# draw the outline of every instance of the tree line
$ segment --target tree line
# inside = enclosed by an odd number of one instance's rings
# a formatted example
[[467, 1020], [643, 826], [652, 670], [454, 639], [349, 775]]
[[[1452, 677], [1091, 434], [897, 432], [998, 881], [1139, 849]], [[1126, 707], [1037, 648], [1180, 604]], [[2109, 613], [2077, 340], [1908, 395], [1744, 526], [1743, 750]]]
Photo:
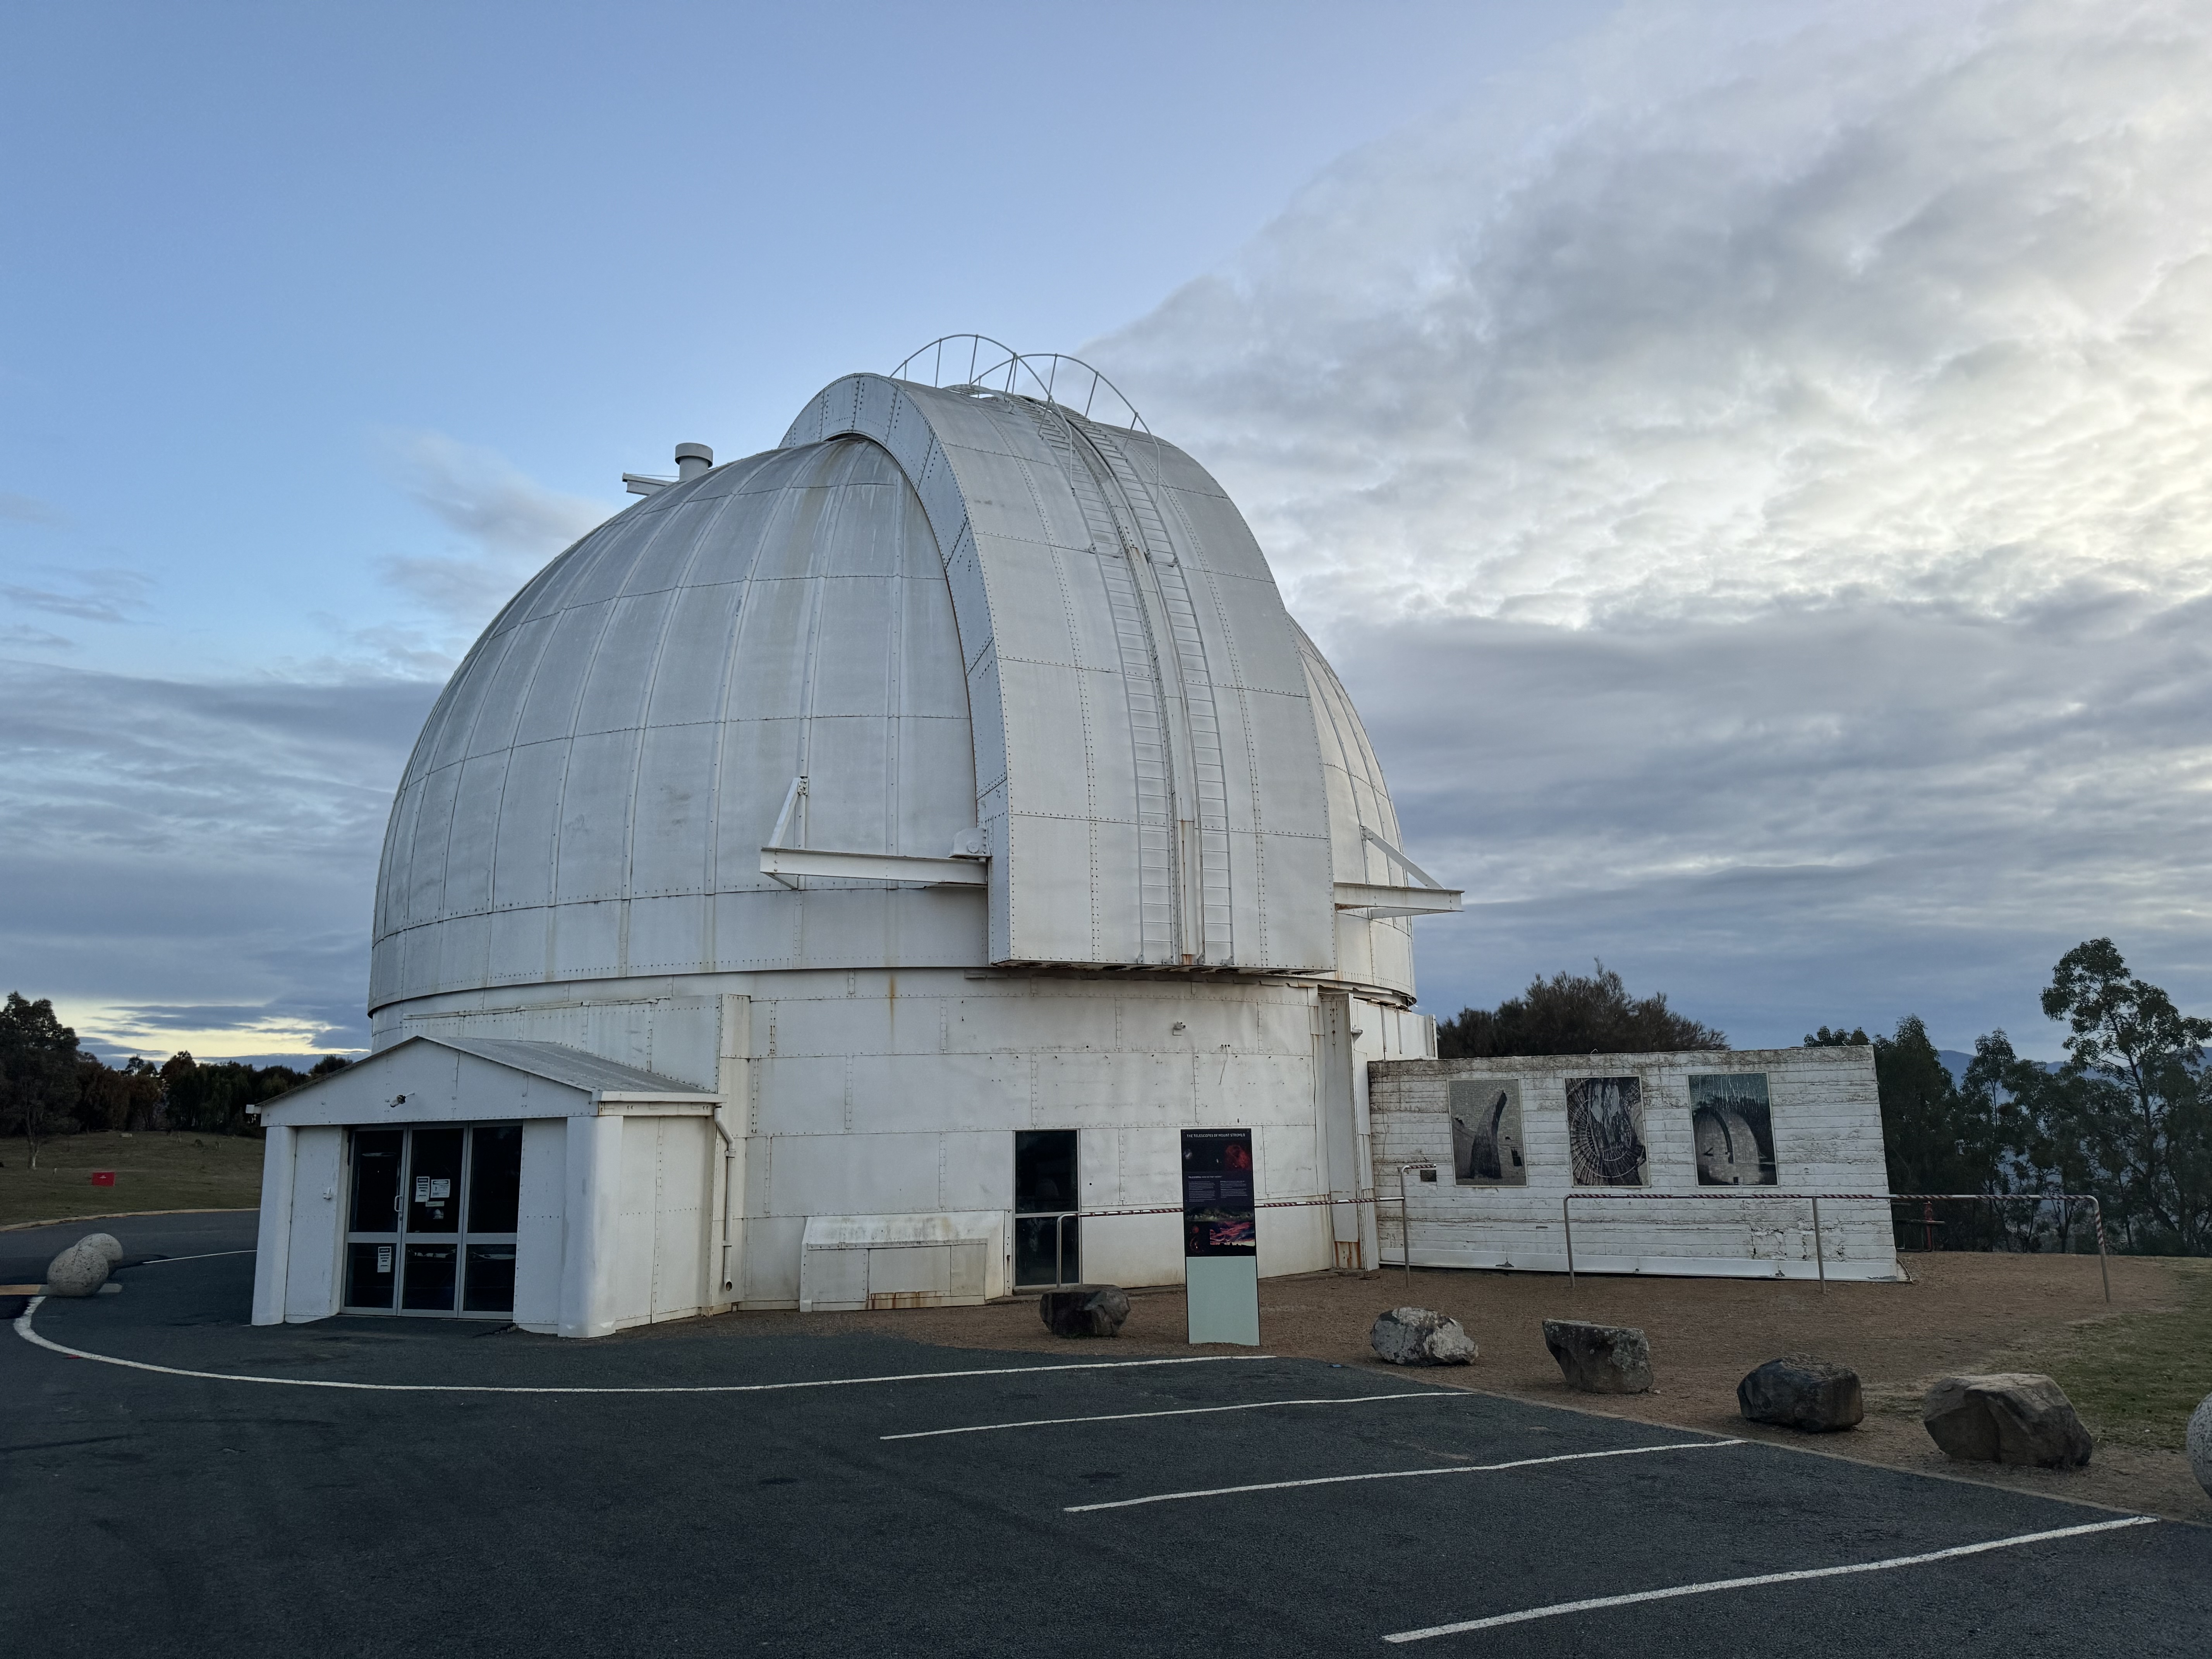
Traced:
[[238, 1060], [199, 1064], [188, 1051], [179, 1051], [160, 1065], [137, 1055], [113, 1067], [82, 1048], [76, 1031], [60, 1021], [47, 998], [32, 1001], [12, 990], [0, 1006], [0, 1133], [26, 1136], [34, 1167], [40, 1144], [53, 1135], [99, 1131], [183, 1131], [233, 1135], [260, 1133], [246, 1109], [349, 1064], [343, 1056], [325, 1056], [306, 1072], [284, 1065], [255, 1066]]
[[[1899, 1241], [1917, 1247], [2063, 1250], [2094, 1248], [2095, 1211], [2060, 1194], [2094, 1197], [2112, 1249], [2149, 1254], [2212, 1255], [2212, 1072], [2205, 1063], [2212, 1020], [2183, 1014], [2166, 991], [2131, 974], [2112, 939], [2081, 943], [2059, 960], [2040, 999], [2045, 1016], [2065, 1025], [2064, 1060], [2049, 1064], [2021, 1057], [2002, 1028], [1978, 1038], [1962, 1078], [1952, 1074], [1917, 1016], [1905, 1015], [1889, 1036], [1825, 1025], [1804, 1038], [1806, 1046], [1869, 1046], [1875, 1060], [1891, 1192], [1976, 1195], [1997, 1201], [1898, 1207]], [[1663, 994], [1637, 1000], [1601, 962], [1593, 975], [1542, 977], [1494, 1010], [1465, 1009], [1437, 1028], [1440, 1058], [1678, 1051], [1728, 1047], [1725, 1035], [1669, 1009]]]

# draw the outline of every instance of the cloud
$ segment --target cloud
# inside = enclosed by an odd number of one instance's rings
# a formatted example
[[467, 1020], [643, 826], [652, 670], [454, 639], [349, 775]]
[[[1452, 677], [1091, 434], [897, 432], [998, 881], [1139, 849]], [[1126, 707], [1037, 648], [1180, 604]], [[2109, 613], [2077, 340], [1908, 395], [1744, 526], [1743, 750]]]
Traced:
[[[409, 749], [459, 649], [532, 573], [601, 517], [601, 508], [540, 489], [497, 458], [430, 434], [394, 445], [406, 487], [455, 540], [451, 553], [389, 560], [386, 574], [430, 613], [427, 623], [328, 623], [349, 647], [346, 656], [290, 665], [294, 678], [222, 683], [169, 681], [0, 661], [0, 981], [54, 1000], [95, 1053], [258, 1054], [365, 1047], [368, 927], [381, 836]], [[16, 604], [95, 622], [128, 621], [145, 609], [145, 579], [122, 570], [61, 572], [0, 590]], [[0, 638], [17, 646], [54, 647], [70, 642], [40, 629], [11, 626]]]
[[1820, 7], [1632, 7], [1534, 75], [1343, 159], [1233, 261], [1087, 350], [1164, 432], [1206, 460], [1248, 514], [1299, 613], [1334, 653], [1377, 737], [1423, 861], [1464, 880], [1484, 907], [1467, 921], [1422, 923], [1424, 989], [1446, 1011], [1600, 951], [1743, 1037], [1922, 1009], [1956, 1043], [2002, 1018], [2040, 1044], [2033, 993], [2058, 950], [2106, 931], [2200, 1006], [2212, 993], [2203, 938], [2201, 823], [2212, 775], [2212, 16], [2181, 4], [1853, 4]]
[[0, 846], [9, 849], [0, 890], [0, 980], [29, 995], [52, 995], [94, 1041], [131, 1051], [167, 1032], [232, 1033], [234, 1052], [271, 1048], [260, 1034], [278, 1027], [364, 1044], [368, 933], [374, 872], [394, 785], [437, 687], [416, 682], [188, 684], [0, 661]]
[[1328, 608], [1589, 622], [1616, 613], [1745, 614], [1777, 598], [1904, 593], [2000, 610], [2093, 576], [2115, 587], [2186, 596], [2212, 588], [2212, 339], [2199, 325], [2212, 294], [2212, 105], [2196, 94], [2212, 70], [2204, 14], [2162, 6], [1915, 4], [1785, 10], [1802, 25], [1744, 39], [1741, 12], [1640, 9], [1520, 96], [1491, 94], [1340, 162], [1237, 260], [1096, 349], [1158, 426], [1199, 441], [1236, 483], [1294, 589]]
[[2002, 1023], [2040, 1048], [2051, 1047], [2033, 998], [2058, 954], [2083, 938], [2111, 933], [2184, 994], [2212, 988], [2212, 848], [2199, 829], [2212, 783], [2212, 599], [2169, 610], [2057, 605], [2027, 619], [1867, 602], [1773, 611], [1759, 620], [1574, 629], [1480, 617], [1348, 626], [1334, 653], [1364, 711], [1417, 857], [1468, 888], [1468, 917], [1421, 924], [1423, 988], [1435, 1007], [1494, 1000], [1534, 973], [1602, 957], [1745, 1040], [1785, 1041], [1836, 1018], [1883, 1025], [1917, 1010], [1963, 1039]]
[[91, 622], [118, 623], [131, 622], [149, 608], [147, 592], [152, 581], [141, 573], [122, 568], [94, 568], [80, 569], [53, 569], [47, 573], [53, 585], [40, 586], [0, 582], [0, 596], [24, 607]]
[[441, 555], [393, 556], [382, 564], [385, 577], [444, 621], [475, 634], [532, 575], [563, 549], [605, 520], [608, 510], [599, 504], [544, 489], [490, 451], [465, 445], [434, 432], [397, 435], [389, 443], [394, 467], [409, 495], [460, 541], [457, 550]]
[[31, 496], [15, 492], [0, 491], [0, 520], [40, 526], [58, 526], [66, 522], [66, 516], [49, 503]]
[[27, 626], [10, 624], [0, 627], [0, 646], [34, 649], [75, 649], [76, 641], [43, 629]]

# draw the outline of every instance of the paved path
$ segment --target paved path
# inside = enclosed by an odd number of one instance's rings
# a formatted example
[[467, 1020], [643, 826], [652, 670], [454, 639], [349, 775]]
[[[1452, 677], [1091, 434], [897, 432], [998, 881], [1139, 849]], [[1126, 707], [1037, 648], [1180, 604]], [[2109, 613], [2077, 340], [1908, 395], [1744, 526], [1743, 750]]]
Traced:
[[[167, 1370], [123, 1369], [0, 1334], [0, 1559], [10, 1563], [0, 1650], [56, 1656], [707, 1654], [1562, 1654], [1619, 1649], [1669, 1658], [1730, 1654], [2200, 1656], [2212, 1650], [2212, 1533], [2011, 1492], [1425, 1386], [1419, 1377], [1277, 1359], [1133, 1364], [1111, 1344], [1068, 1344], [1065, 1360], [928, 1347], [886, 1337], [762, 1334], [758, 1322], [714, 1322], [580, 1345], [455, 1322], [348, 1319], [270, 1331], [245, 1327], [252, 1257], [250, 1217], [177, 1217], [109, 1224], [131, 1256], [198, 1256], [124, 1268], [120, 1296], [37, 1304], [28, 1325], [46, 1342]], [[0, 1242], [0, 1273], [45, 1259], [82, 1227]]]

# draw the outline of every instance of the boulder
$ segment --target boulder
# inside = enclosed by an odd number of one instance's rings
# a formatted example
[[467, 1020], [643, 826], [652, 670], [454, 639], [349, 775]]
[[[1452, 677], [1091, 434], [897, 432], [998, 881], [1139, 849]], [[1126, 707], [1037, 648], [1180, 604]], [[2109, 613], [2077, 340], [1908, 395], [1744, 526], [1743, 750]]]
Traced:
[[1041, 1319], [1055, 1335], [1066, 1338], [1113, 1338], [1128, 1316], [1131, 1306], [1128, 1297], [1119, 1286], [1107, 1285], [1075, 1287], [1043, 1292], [1040, 1299]]
[[109, 1261], [101, 1250], [81, 1243], [68, 1248], [53, 1258], [47, 1270], [42, 1291], [48, 1296], [71, 1297], [95, 1295], [109, 1275]]
[[2022, 1372], [1942, 1377], [1926, 1393], [1923, 1408], [1923, 1425], [1943, 1453], [1954, 1459], [2051, 1468], [2078, 1468], [2090, 1462], [2094, 1442], [2058, 1384], [2048, 1376]]
[[2188, 1423], [2185, 1443], [2190, 1464], [2196, 1479], [2208, 1494], [2212, 1494], [2212, 1395], [2208, 1395], [2196, 1408]]
[[1468, 1364], [1479, 1356], [1479, 1348], [1458, 1322], [1431, 1310], [1407, 1306], [1393, 1309], [1377, 1316], [1370, 1333], [1370, 1346], [1383, 1362], [1401, 1365], [1446, 1365]]
[[88, 1235], [80, 1240], [75, 1249], [97, 1249], [105, 1257], [112, 1271], [122, 1260], [124, 1250], [119, 1242], [113, 1236], [103, 1232]]
[[1583, 1322], [1546, 1319], [1542, 1323], [1546, 1346], [1559, 1364], [1569, 1386], [1581, 1392], [1631, 1394], [1648, 1391], [1653, 1387], [1649, 1346], [1644, 1332], [1635, 1328], [1613, 1327]]
[[1737, 1389], [1740, 1413], [1745, 1420], [1819, 1432], [1848, 1430], [1862, 1422], [1864, 1413], [1860, 1379], [1850, 1367], [1816, 1360], [1778, 1358], [1760, 1365], [1740, 1381]]

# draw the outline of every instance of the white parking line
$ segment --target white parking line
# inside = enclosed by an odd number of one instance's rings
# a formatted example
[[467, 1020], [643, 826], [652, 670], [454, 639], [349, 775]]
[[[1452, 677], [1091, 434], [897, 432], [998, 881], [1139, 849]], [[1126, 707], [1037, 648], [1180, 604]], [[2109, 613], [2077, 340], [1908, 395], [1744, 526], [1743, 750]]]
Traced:
[[1024, 1428], [1257, 1410], [1285, 1407], [1345, 1405], [1401, 1400], [1474, 1398], [1474, 1395], [1457, 1389], [1400, 1390], [1374, 1396], [1278, 1400], [1206, 1407], [1183, 1408], [995, 1423], [880, 1436], [882, 1441], [897, 1441]]
[[432, 1392], [507, 1395], [726, 1395], [1039, 1373], [1267, 1360], [1276, 1358], [1269, 1355], [1212, 1355], [1113, 1362], [1083, 1362], [752, 1384], [602, 1387], [568, 1385], [527, 1386], [441, 1383], [385, 1383], [222, 1373], [161, 1365], [80, 1350], [53, 1342], [34, 1331], [32, 1319], [46, 1297], [33, 1297], [14, 1322], [15, 1333], [33, 1345], [61, 1355], [151, 1373], [205, 1380], [372, 1392]]
[[1156, 1494], [1134, 1498], [1066, 1507], [1065, 1513], [1083, 1513], [1212, 1497], [1359, 1482], [1487, 1473], [1590, 1460], [1742, 1445], [1738, 1438], [1675, 1443], [1518, 1460], [1487, 1465], [1461, 1465], [1304, 1479]]
[[207, 1253], [181, 1257], [165, 1256], [129, 1265], [134, 1267], [141, 1267], [239, 1255], [258, 1254], [254, 1249]]
[[2013, 1536], [1912, 1555], [1837, 1566], [1765, 1574], [1577, 1601], [1385, 1635], [1382, 1641], [1402, 1644], [1589, 1611], [1729, 1590], [1905, 1568], [2051, 1540], [2154, 1524], [2159, 1517], [2140, 1516]]

